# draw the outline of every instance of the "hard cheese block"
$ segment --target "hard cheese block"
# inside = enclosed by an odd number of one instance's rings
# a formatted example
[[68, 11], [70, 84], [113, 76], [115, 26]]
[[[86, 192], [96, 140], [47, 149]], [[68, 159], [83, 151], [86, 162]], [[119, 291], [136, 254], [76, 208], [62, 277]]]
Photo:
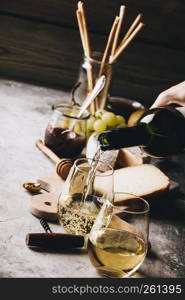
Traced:
[[[143, 164], [143, 159], [141, 153], [140, 151], [139, 153], [139, 148], [137, 147], [131, 147], [133, 148], [121, 149], [120, 148], [117, 158], [116, 165], [119, 167], [126, 167], [130, 166], [139, 165]], [[131, 152], [135, 150], [136, 153]]]
[[[149, 197], [154, 195], [163, 193], [163, 192], [168, 190], [170, 182], [168, 177], [161, 171], [156, 167], [152, 165], [148, 164], [143, 164], [141, 165], [128, 167], [115, 170], [114, 175], [114, 193], [122, 192], [129, 193], [142, 197], [146, 197], [145, 196]], [[103, 194], [103, 191], [107, 189], [104, 183], [103, 178], [99, 177], [95, 182], [96, 187], [95, 188], [99, 194]], [[125, 196], [123, 195], [115, 196], [115, 201], [120, 203], [124, 200], [129, 198], [128, 194]]]

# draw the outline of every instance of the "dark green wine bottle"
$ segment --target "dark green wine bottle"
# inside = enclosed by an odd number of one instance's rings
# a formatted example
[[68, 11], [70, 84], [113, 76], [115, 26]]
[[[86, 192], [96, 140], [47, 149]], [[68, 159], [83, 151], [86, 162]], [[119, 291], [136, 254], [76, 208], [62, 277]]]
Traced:
[[151, 156], [156, 157], [164, 157], [169, 155], [176, 154], [183, 152], [185, 147], [185, 107], [181, 107], [175, 108], [169, 106], [167, 107], [156, 108], [146, 111], [138, 121], [137, 126], [111, 130], [105, 131], [100, 134], [98, 138], [102, 151], [108, 150], [131, 147], [132, 146], [141, 146], [144, 151]]

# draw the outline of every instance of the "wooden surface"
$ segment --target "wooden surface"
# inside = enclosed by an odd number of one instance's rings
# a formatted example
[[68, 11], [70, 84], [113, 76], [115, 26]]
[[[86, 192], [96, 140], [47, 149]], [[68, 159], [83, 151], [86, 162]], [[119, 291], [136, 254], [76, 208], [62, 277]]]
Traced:
[[[31, 196], [30, 202], [29, 209], [31, 213], [39, 218], [43, 218], [47, 221], [58, 223], [57, 212], [57, 205], [58, 199], [62, 190], [64, 182], [62, 178], [58, 176], [55, 171], [41, 175], [37, 178], [37, 182], [40, 184], [42, 189], [40, 193]], [[42, 192], [45, 191], [45, 193]]]
[[[75, 14], [77, 0], [43, 0], [39, 1], [12, 0], [8, 1], [2, 0], [0, 6], [0, 76], [47, 85], [59, 88], [71, 89], [78, 76], [78, 70], [82, 55], [81, 44]], [[155, 0], [128, 0], [123, 2], [128, 6], [124, 23], [125, 30], [139, 12], [143, 12], [145, 25], [144, 29], [120, 58], [115, 70], [113, 84], [110, 91], [115, 95], [119, 95], [144, 102], [150, 105], [161, 91], [183, 80], [185, 71], [185, 44], [184, 40], [185, 30], [184, 22], [185, 6], [184, 1], [174, 0], [165, 1]], [[103, 50], [105, 46], [105, 40], [113, 19], [123, 1], [101, 0], [86, 0], [87, 15], [92, 43], [94, 50]]]
[[[42, 138], [51, 113], [51, 105], [67, 101], [69, 100], [68, 94], [63, 92], [4, 80], [0, 80], [0, 176], [1, 180], [0, 191], [0, 260], [1, 269], [0, 272], [0, 277], [88, 277], [99, 277], [89, 260], [85, 251], [67, 251], [60, 253], [52, 252], [38, 252], [28, 249], [25, 244], [25, 237], [28, 232], [43, 232], [39, 220], [28, 211], [30, 198], [30, 194], [22, 188], [22, 182], [35, 181], [39, 175], [48, 172], [53, 171], [55, 167], [35, 146], [36, 139]], [[173, 157], [171, 161], [167, 161], [157, 162], [157, 165], [168, 174], [170, 178], [180, 183], [181, 194], [175, 194], [170, 198], [166, 198], [152, 204], [150, 227], [150, 240], [152, 247], [145, 262], [140, 269], [140, 273], [147, 277], [185, 277], [185, 263], [184, 258], [185, 248], [185, 224], [184, 220], [185, 212], [185, 155]], [[49, 224], [54, 232], [62, 232], [63, 230], [60, 225]]]
[[[64, 194], [64, 189], [65, 181], [61, 177], [57, 175], [56, 170], [40, 175], [39, 176], [36, 181], [40, 186], [40, 191], [32, 194], [30, 198], [29, 211], [34, 215], [39, 218], [44, 218], [46, 221], [58, 223], [57, 209], [57, 205], [59, 197], [62, 191]], [[178, 190], [179, 188], [179, 183], [170, 181], [169, 188], [164, 192], [162, 192], [162, 196], [167, 197], [173, 195], [175, 189]], [[116, 184], [116, 171], [115, 169], [114, 176], [114, 193], [125, 192], [123, 185], [120, 189], [120, 185]], [[124, 177], [124, 182], [124, 186], [127, 186], [128, 182], [127, 178]], [[96, 188], [100, 187], [99, 178], [97, 183]], [[147, 197], [150, 201], [154, 201], [151, 197]], [[135, 166], [132, 159], [132, 162], [130, 166]], [[118, 198], [114, 199], [116, 202], [120, 200]], [[123, 168], [128, 166], [124, 165]], [[150, 181], [147, 182], [150, 183]], [[137, 195], [139, 194], [134, 194]]]
[[[147, 26], [145, 31], [139, 39], [144, 38], [148, 41], [153, 42], [157, 44], [162, 43], [171, 48], [184, 49], [185, 43], [183, 36], [184, 32], [184, 19], [185, 5], [184, 1], [174, 0], [163, 1], [159, 0], [152, 0], [148, 1], [144, 0], [118, 0], [114, 1], [106, 0], [84, 0], [88, 21], [88, 25], [90, 30], [95, 32], [107, 34], [111, 27], [110, 23], [114, 18], [115, 14], [118, 13], [120, 5], [127, 5], [126, 17], [124, 21], [125, 27], [126, 28], [138, 13], [143, 13], [144, 21]], [[74, 16], [77, 0], [41, 0], [34, 6], [34, 0], [30, 2], [23, 0], [11, 0], [7, 1], [1, 1], [0, 7], [1, 9], [1, 13], [7, 14], [11, 14], [22, 17], [28, 17], [40, 21], [63, 26], [76, 27], [76, 19]]]

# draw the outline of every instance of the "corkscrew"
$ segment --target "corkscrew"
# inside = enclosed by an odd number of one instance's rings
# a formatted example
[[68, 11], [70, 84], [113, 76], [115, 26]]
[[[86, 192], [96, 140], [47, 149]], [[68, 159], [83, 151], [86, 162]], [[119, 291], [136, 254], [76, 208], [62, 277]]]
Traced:
[[26, 245], [29, 247], [36, 247], [53, 250], [57, 250], [61, 251], [62, 250], [76, 248], [80, 248], [84, 246], [85, 241], [83, 236], [61, 233], [53, 233], [49, 225], [44, 218], [40, 218], [40, 223], [44, 229], [46, 233], [28, 233], [26, 236]]
[[44, 218], [40, 218], [40, 223], [47, 234], [48, 233], [52, 233], [52, 231], [49, 225], [45, 219]]

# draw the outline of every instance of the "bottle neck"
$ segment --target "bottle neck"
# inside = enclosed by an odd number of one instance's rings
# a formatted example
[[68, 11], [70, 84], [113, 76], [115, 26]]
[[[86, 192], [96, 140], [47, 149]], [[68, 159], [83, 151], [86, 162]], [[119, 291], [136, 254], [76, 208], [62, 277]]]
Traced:
[[99, 141], [101, 145], [102, 150], [109, 150], [114, 149], [125, 148], [134, 146], [138, 146], [147, 145], [149, 142], [150, 136], [146, 129], [146, 125], [145, 124], [141, 124], [137, 126], [118, 129], [111, 130], [103, 132], [99, 137]]

